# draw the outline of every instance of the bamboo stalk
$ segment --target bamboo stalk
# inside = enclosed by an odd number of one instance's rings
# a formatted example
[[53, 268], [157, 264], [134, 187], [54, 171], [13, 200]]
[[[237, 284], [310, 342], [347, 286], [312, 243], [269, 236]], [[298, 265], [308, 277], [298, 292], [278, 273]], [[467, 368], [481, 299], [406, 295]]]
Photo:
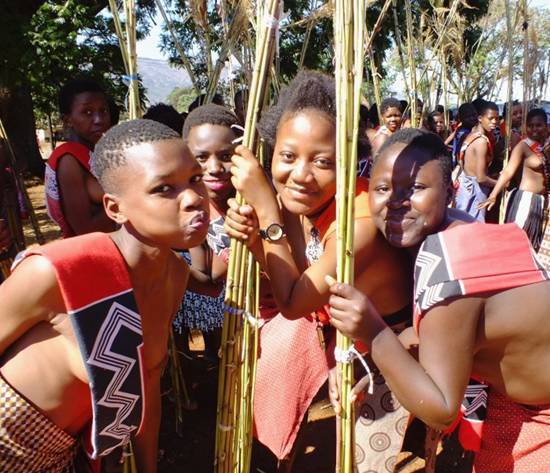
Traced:
[[[240, 473], [249, 471], [252, 428], [252, 406], [249, 399], [242, 399], [252, 389], [251, 380], [256, 378], [253, 372], [255, 350], [250, 351], [250, 327], [243, 327], [243, 312], [252, 307], [251, 291], [256, 295], [256, 289], [247, 286], [253, 279], [252, 268], [254, 264], [247, 249], [242, 243], [232, 239], [231, 244], [231, 254], [228, 266], [225, 303], [227, 308], [222, 333], [222, 342], [218, 396], [217, 422], [215, 456], [215, 472], [220, 473]], [[256, 24], [256, 52], [246, 116], [243, 144], [250, 149], [254, 148], [256, 128], [260, 109], [264, 101], [274, 46], [274, 30], [279, 17], [279, 0], [269, 0], [269, 2], [258, 2]], [[238, 193], [237, 201], [242, 204], [243, 198]]]
[[[508, 73], [507, 96], [507, 113], [505, 119], [506, 128], [505, 143], [505, 155], [503, 163], [503, 169], [506, 168], [509, 158], [510, 153], [511, 125], [512, 108], [513, 78], [514, 55], [513, 46], [513, 29], [511, 17], [511, 13], [510, 0], [505, 0], [506, 23], [507, 27], [507, 39], [508, 61]], [[504, 224], [506, 195], [501, 200], [499, 216], [499, 222]]]
[[[406, 74], [406, 70], [405, 63], [403, 55], [403, 46], [398, 21], [396, 6], [396, 0], [393, 0], [392, 10], [394, 23], [394, 35], [398, 52], [399, 60], [400, 60], [401, 72], [403, 76], [403, 81], [407, 97], [410, 97], [410, 90], [407, 79]], [[402, 111], [404, 114], [405, 110]]]
[[124, 7], [126, 19], [126, 34], [128, 66], [129, 85], [128, 108], [129, 116], [130, 120], [139, 118], [141, 115], [141, 110], [139, 96], [139, 92], [137, 72], [137, 58], [136, 45], [137, 41], [136, 34], [136, 9], [135, 0], [124, 0]]
[[522, 22], [523, 40], [523, 45], [524, 49], [523, 54], [523, 68], [522, 83], [523, 89], [522, 112], [522, 123], [521, 127], [522, 133], [526, 132], [527, 109], [529, 97], [529, 87], [530, 83], [529, 76], [530, 69], [529, 58], [529, 21], [527, 9], [526, 0], [520, 0], [520, 9], [522, 14], [523, 24]]
[[411, 0], [405, 0], [406, 19], [407, 41], [407, 50], [410, 80], [410, 90], [411, 94], [409, 97], [409, 104], [411, 116], [411, 127], [417, 127], [416, 112], [417, 88], [416, 65], [414, 57], [413, 34], [412, 11]]
[[[334, 13], [335, 55], [336, 60], [335, 71], [337, 110], [336, 127], [337, 188], [336, 231], [337, 253], [337, 279], [341, 282], [353, 284], [354, 274], [353, 238], [354, 232], [354, 212], [357, 154], [357, 144], [359, 128], [359, 113], [363, 72], [365, 35], [366, 29], [366, 2], [362, 0], [336, 0]], [[339, 359], [337, 364], [341, 385], [340, 397], [342, 408], [338, 426], [337, 471], [341, 473], [351, 473], [355, 471], [354, 458], [354, 411], [350, 396], [353, 385], [353, 364]], [[352, 340], [337, 332], [337, 351], [348, 352], [352, 345]]]
[[379, 15], [371, 33], [368, 37], [367, 43], [366, 43], [365, 47], [367, 50], [371, 49], [374, 40], [381, 27], [383, 21], [391, 4], [393, 0], [386, 0]]
[[187, 72], [192, 83], [194, 89], [198, 96], [200, 93], [200, 87], [198, 86], [196, 78], [192, 68], [191, 63], [184, 50], [184, 49], [176, 35], [173, 23], [167, 14], [162, 4], [162, 0], [155, 0], [158, 9], [161, 14], [166, 25], [173, 42], [177, 50], [184, 67]]

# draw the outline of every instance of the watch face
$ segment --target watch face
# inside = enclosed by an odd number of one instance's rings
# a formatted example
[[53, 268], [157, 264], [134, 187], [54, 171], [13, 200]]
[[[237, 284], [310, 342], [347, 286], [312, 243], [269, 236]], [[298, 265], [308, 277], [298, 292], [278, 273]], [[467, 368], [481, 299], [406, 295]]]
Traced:
[[271, 224], [266, 230], [266, 234], [268, 239], [275, 241], [281, 239], [284, 234], [283, 229], [279, 224]]

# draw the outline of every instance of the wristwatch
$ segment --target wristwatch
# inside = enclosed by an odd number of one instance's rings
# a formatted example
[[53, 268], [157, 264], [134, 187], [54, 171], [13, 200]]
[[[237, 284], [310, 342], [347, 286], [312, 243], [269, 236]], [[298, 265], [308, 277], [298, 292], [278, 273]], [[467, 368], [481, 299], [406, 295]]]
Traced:
[[259, 234], [262, 239], [274, 242], [281, 240], [282, 238], [286, 236], [285, 230], [283, 226], [277, 223], [272, 223], [264, 230], [260, 229]]

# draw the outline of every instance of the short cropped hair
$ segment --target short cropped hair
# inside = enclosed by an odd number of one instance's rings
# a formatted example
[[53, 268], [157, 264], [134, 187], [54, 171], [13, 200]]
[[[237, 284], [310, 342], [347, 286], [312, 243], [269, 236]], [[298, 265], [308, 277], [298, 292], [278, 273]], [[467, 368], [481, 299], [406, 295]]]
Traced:
[[540, 108], [534, 108], [528, 112], [526, 120], [527, 123], [531, 121], [533, 118], [538, 117], [542, 118], [545, 122], [546, 123], [548, 123], [548, 117], [547, 113], [544, 109]]
[[173, 106], [162, 103], [157, 103], [149, 108], [143, 116], [143, 118], [153, 120], [165, 124], [175, 131], [181, 133], [184, 121], [182, 116]]
[[61, 87], [58, 96], [58, 102], [60, 114], [65, 115], [70, 114], [75, 97], [79, 94], [87, 92], [100, 93], [104, 95], [107, 103], [109, 103], [107, 95], [102, 87], [95, 81], [88, 79], [78, 79], [76, 80], [71, 80]]
[[231, 128], [236, 137], [243, 135], [239, 128], [233, 126], [235, 125], [239, 125], [239, 120], [235, 114], [227, 107], [211, 103], [196, 108], [186, 117], [182, 134], [184, 138], [187, 138], [192, 128], [205, 124], [227, 126], [225, 127]]
[[114, 186], [110, 178], [111, 173], [118, 168], [124, 166], [127, 162], [125, 151], [131, 147], [145, 143], [153, 143], [166, 140], [181, 139], [180, 135], [169, 127], [156, 121], [144, 119], [138, 119], [121, 123], [113, 127], [104, 134], [96, 144], [92, 161], [92, 172], [98, 180], [106, 192], [112, 192]]
[[498, 107], [496, 103], [491, 101], [487, 101], [483, 100], [484, 101], [480, 102], [478, 107], [476, 107], [478, 112], [478, 115], [481, 116], [485, 115], [489, 110], [496, 111], [498, 114], [499, 110]]
[[401, 106], [401, 102], [397, 99], [392, 97], [388, 97], [383, 100], [381, 104], [381, 114], [383, 114], [390, 108], [396, 108], [402, 112]]
[[451, 156], [447, 147], [439, 136], [434, 133], [415, 128], [405, 128], [397, 131], [390, 136], [383, 144], [377, 154], [374, 161], [374, 166], [378, 161], [379, 157], [390, 147], [395, 144], [404, 144], [411, 148], [421, 149], [428, 157], [426, 161], [435, 160], [439, 162], [443, 177], [443, 181], [447, 186], [451, 181], [451, 174], [453, 169]]
[[[258, 130], [262, 139], [273, 149], [276, 141], [277, 130], [283, 116], [288, 118], [306, 110], [316, 110], [322, 112], [335, 124], [336, 118], [336, 86], [333, 78], [325, 74], [312, 71], [304, 70], [299, 72], [291, 82], [281, 91], [278, 102], [263, 114], [258, 125]], [[358, 160], [367, 158], [370, 154], [370, 145], [363, 124], [360, 120], [360, 126], [358, 138]]]

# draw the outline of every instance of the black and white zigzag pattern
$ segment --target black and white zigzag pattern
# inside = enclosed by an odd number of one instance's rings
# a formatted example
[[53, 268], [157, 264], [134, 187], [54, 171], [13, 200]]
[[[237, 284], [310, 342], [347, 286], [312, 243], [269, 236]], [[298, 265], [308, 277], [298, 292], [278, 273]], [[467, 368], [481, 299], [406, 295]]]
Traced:
[[207, 237], [207, 242], [209, 247], [213, 250], [216, 255], [218, 255], [225, 249], [230, 247], [230, 241], [229, 236], [225, 233], [224, 228], [224, 221], [223, 217], [219, 217], [219, 218], [210, 222]]
[[87, 361], [90, 364], [114, 373], [104, 394], [97, 404], [104, 406], [117, 412], [113, 421], [99, 432], [99, 435], [106, 435], [120, 440], [116, 446], [112, 447], [109, 451], [120, 445], [126, 444], [129, 440], [131, 433], [138, 427], [134, 425], [125, 425], [125, 420], [132, 412], [139, 399], [139, 395], [125, 392], [122, 387], [137, 361], [113, 350], [117, 336], [122, 329], [130, 330], [142, 337], [141, 320], [139, 314], [114, 301], [97, 335], [92, 351]]

